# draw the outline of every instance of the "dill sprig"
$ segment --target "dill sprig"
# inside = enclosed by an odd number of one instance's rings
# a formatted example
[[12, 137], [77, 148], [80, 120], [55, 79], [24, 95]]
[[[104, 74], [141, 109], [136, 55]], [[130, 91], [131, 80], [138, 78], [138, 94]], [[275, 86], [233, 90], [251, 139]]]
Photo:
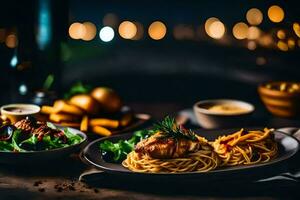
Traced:
[[194, 132], [191, 130], [184, 129], [183, 127], [176, 124], [175, 119], [168, 116], [166, 116], [162, 121], [154, 125], [154, 130], [156, 131], [160, 131], [161, 133], [160, 138], [167, 138], [172, 137], [170, 138], [178, 139], [182, 138], [183, 139], [187, 139], [195, 141], [197, 141], [197, 138]]

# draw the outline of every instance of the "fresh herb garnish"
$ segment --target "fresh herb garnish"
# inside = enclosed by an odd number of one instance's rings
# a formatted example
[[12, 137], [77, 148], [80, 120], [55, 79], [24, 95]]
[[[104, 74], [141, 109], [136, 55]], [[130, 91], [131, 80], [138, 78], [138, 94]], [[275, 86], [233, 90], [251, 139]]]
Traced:
[[161, 134], [157, 137], [164, 138], [171, 138], [178, 139], [182, 138], [183, 139], [188, 139], [193, 141], [197, 141], [197, 138], [195, 134], [192, 130], [188, 130], [176, 124], [175, 119], [168, 116], [163, 120], [163, 121], [154, 125], [154, 128], [155, 132], [160, 132]]

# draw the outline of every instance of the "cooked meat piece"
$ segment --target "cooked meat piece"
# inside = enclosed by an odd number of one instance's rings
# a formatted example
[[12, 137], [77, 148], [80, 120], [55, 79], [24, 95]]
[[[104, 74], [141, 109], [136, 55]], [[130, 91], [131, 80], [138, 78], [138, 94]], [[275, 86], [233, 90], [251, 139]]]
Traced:
[[166, 138], [160, 137], [161, 133], [156, 133], [156, 134], [144, 140], [143, 140], [136, 145], [135, 150], [138, 154], [139, 153], [147, 154], [153, 158], [163, 159], [172, 158], [184, 157], [186, 154], [200, 150], [205, 141], [201, 141], [201, 138], [198, 138], [198, 141], [194, 141], [186, 139], [179, 139], [169, 138], [171, 137]]
[[21, 129], [22, 131], [26, 133], [30, 133], [36, 128], [36, 124], [31, 121], [27, 119], [23, 119], [19, 121], [14, 124], [14, 125], [17, 129]]
[[50, 135], [51, 137], [55, 137], [60, 138], [64, 143], [68, 140], [67, 139], [63, 131], [56, 129], [58, 130], [53, 129], [49, 127], [48, 126], [46, 123], [43, 123], [39, 122], [39, 127], [33, 130], [32, 134], [37, 135], [38, 139], [38, 140], [42, 140], [45, 135]]

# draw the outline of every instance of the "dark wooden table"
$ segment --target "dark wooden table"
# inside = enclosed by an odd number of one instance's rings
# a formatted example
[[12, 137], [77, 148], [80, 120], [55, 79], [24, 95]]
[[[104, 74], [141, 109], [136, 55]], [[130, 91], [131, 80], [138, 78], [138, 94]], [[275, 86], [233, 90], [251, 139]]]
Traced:
[[[300, 199], [297, 191], [300, 187], [288, 187], [274, 190], [270, 187], [266, 189], [259, 190], [253, 190], [246, 185], [227, 185], [224, 182], [224, 187], [219, 186], [190, 184], [184, 185], [177, 183], [166, 183], [162, 187], [148, 183], [142, 183], [138, 185], [127, 185], [126, 182], [120, 182], [112, 177], [108, 178], [110, 180], [103, 180], [96, 185], [88, 185], [78, 181], [79, 175], [90, 167], [82, 163], [76, 156], [74, 157], [47, 163], [35, 163], [30, 165], [18, 166], [12, 166], [0, 165], [0, 199], [6, 200], [11, 199], [70, 199], [74, 200], [79, 199], [103, 199], [107, 200], [112, 199], [145, 199], [143, 200], [152, 199], [164, 200], [183, 199], [244, 199], [244, 198], [252, 200], [257, 199], [267, 200], [280, 199]], [[164, 104], [160, 103], [155, 104], [130, 104], [138, 112], [143, 112], [151, 114], [154, 118], [159, 119], [168, 114], [174, 116], [177, 112], [185, 107], [184, 105], [169, 103]], [[291, 120], [272, 118], [267, 121], [268, 125], [274, 123], [281, 126], [292, 126], [300, 125], [296, 120]], [[114, 184], [106, 184], [107, 181]]]

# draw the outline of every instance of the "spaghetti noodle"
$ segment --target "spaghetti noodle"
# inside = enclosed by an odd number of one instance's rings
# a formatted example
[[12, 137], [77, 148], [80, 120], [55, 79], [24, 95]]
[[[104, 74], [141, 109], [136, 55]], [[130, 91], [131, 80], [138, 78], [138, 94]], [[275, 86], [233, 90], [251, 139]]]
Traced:
[[127, 159], [122, 162], [122, 165], [132, 171], [139, 172], [148, 172], [152, 173], [165, 172], [173, 173], [186, 172], [196, 171], [201, 172], [206, 172], [215, 169], [219, 164], [219, 159], [216, 153], [208, 146], [202, 150], [196, 151], [198, 152], [188, 154], [186, 157], [179, 158], [163, 159], [155, 159], [151, 157], [147, 154], [140, 154], [133, 151], [127, 155]]
[[219, 156], [222, 162], [221, 162], [220, 166], [250, 165], [262, 162], [267, 162], [276, 156], [278, 152], [278, 148], [277, 144], [274, 140], [272, 132], [274, 130], [266, 128], [262, 132], [261, 130], [249, 131], [245, 131], [243, 129], [227, 136], [222, 136], [218, 138], [210, 144], [213, 146], [214, 150]]

